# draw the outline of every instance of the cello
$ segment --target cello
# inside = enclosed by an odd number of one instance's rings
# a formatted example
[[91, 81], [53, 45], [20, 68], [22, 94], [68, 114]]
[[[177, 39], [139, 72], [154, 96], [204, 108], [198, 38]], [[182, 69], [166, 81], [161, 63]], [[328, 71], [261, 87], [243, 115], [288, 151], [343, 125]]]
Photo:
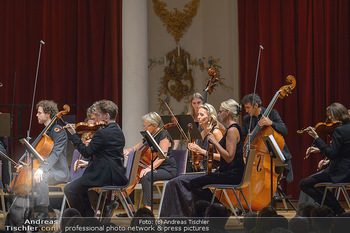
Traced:
[[[152, 153], [150, 148], [146, 141], [145, 141], [141, 147], [140, 146], [141, 154], [140, 161], [135, 161], [138, 162], [138, 168], [134, 185], [125, 190], [128, 194], [128, 195], [134, 190], [136, 186], [139, 182], [141, 178], [140, 177], [141, 170], [147, 167], [151, 164], [152, 160]], [[173, 124], [172, 122], [162, 126], [159, 130], [152, 135], [152, 137], [156, 137], [161, 131], [170, 127], [174, 126], [174, 122]], [[153, 159], [156, 159], [154, 156]]]
[[[16, 173], [10, 185], [10, 189], [16, 193], [21, 196], [25, 196], [31, 191], [33, 178], [32, 175], [32, 168], [33, 170], [33, 175], [38, 168], [39, 168], [40, 164], [35, 159], [31, 162], [30, 159], [24, 164], [22, 161], [23, 169]], [[33, 143], [32, 145], [35, 149], [43, 158], [47, 158], [50, 154], [53, 147], [53, 142], [51, 138], [47, 135], [47, 131], [52, 127], [56, 120], [60, 120], [62, 116], [67, 114], [70, 110], [70, 107], [67, 105], [63, 105], [64, 111], [59, 112], [54, 116], [50, 122], [39, 135]], [[24, 154], [20, 159], [20, 162], [25, 156]], [[32, 167], [32, 163], [33, 165], [33, 169]]]
[[[256, 149], [256, 154], [254, 159], [253, 170], [251, 176], [250, 186], [251, 188], [251, 196], [249, 186], [243, 188], [243, 192], [246, 197], [251, 200], [251, 208], [254, 212], [260, 210], [269, 204], [271, 200], [271, 192], [274, 194], [277, 188], [277, 181], [278, 175], [274, 170], [274, 164], [271, 164], [271, 160], [269, 151], [262, 139], [262, 136], [273, 135], [282, 152], [284, 145], [284, 137], [278, 133], [270, 126], [264, 126], [262, 127], [257, 124], [253, 131], [251, 133], [251, 137], [247, 137], [244, 143], [244, 156], [248, 162], [247, 156], [249, 155], [249, 149]], [[296, 79], [290, 74], [286, 79], [290, 85], [282, 86], [275, 94], [273, 98], [264, 112], [263, 116], [268, 117], [274, 106], [278, 98], [282, 99], [290, 94], [296, 85]], [[233, 205], [237, 204], [236, 198], [232, 190], [228, 190], [229, 197]], [[243, 206], [247, 211], [250, 208], [242, 201]], [[271, 187], [271, 182], [274, 185]], [[272, 181], [271, 178], [271, 173], [272, 175]], [[270, 167], [272, 167], [272, 171]]]

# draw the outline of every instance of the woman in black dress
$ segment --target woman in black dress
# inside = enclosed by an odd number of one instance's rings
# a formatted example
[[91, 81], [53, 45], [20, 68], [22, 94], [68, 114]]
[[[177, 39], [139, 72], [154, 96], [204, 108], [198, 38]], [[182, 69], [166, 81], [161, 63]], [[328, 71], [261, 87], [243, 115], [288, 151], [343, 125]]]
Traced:
[[[160, 130], [160, 126], [162, 122], [161, 117], [155, 112], [151, 112], [142, 117], [143, 125], [144, 129], [148, 131], [152, 135], [158, 132], [154, 137], [154, 139], [165, 154], [166, 159], [162, 159], [156, 158], [153, 163], [153, 181], [162, 180], [169, 180], [176, 177], [176, 165], [175, 160], [172, 155], [173, 141], [171, 137], [168, 132], [164, 129]], [[140, 183], [142, 184], [143, 194], [143, 203], [146, 208], [151, 209], [151, 188], [153, 187], [151, 184], [151, 165], [150, 165], [140, 171]], [[144, 143], [142, 139], [139, 143], [132, 147], [124, 150], [124, 156], [127, 156], [131, 150], [140, 150]]]

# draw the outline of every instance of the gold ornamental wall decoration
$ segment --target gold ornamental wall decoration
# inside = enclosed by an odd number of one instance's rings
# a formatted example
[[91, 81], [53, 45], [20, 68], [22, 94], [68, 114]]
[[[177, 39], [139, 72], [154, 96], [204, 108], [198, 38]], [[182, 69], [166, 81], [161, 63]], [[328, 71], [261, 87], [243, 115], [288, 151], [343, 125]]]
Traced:
[[171, 51], [166, 55], [164, 59], [165, 67], [165, 74], [163, 82], [163, 86], [170, 94], [172, 96], [179, 102], [193, 90], [194, 85], [194, 81], [192, 75], [192, 71], [189, 65], [190, 58], [190, 54], [178, 46], [177, 48]]
[[185, 5], [185, 9], [181, 12], [176, 8], [171, 12], [166, 9], [167, 4], [161, 1], [157, 0], [153, 0], [153, 6], [155, 14], [161, 19], [163, 23], [166, 27], [168, 32], [172, 35], [176, 43], [177, 44], [191, 24], [193, 19], [196, 15], [200, 0], [193, 0]]

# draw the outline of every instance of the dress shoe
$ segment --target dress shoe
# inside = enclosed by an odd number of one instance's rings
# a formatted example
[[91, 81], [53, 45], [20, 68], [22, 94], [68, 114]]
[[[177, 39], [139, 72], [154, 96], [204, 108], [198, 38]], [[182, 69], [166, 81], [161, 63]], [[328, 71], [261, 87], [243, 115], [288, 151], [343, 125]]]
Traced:
[[110, 218], [113, 214], [115, 208], [116, 209], [119, 205], [119, 203], [115, 201], [112, 202], [112, 203], [106, 206], [105, 207], [103, 212], [102, 217]]

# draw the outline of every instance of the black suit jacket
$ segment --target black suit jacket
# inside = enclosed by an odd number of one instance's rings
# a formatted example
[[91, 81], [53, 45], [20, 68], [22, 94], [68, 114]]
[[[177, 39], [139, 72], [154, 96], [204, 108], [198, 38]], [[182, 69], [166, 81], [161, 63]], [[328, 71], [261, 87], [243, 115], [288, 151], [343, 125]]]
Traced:
[[125, 145], [125, 139], [123, 133], [118, 124], [114, 122], [96, 131], [89, 145], [85, 146], [76, 133], [71, 136], [71, 140], [83, 157], [90, 158], [89, 164], [81, 178], [82, 184], [91, 187], [110, 185], [122, 185], [126, 184], [127, 180], [125, 176], [124, 162], [123, 149]]
[[[271, 126], [276, 132], [280, 134], [284, 137], [288, 134], [288, 130], [278, 113], [276, 109], [272, 109], [268, 117], [272, 122]], [[287, 146], [285, 142], [282, 152], [285, 157], [286, 157], [287, 161], [286, 169], [287, 171], [287, 175], [286, 179], [288, 182], [292, 182], [294, 178], [293, 173], [291, 161], [292, 156], [289, 151]], [[243, 117], [242, 128], [241, 127], [242, 131], [243, 138], [246, 138], [249, 132], [250, 115], [246, 115]], [[251, 131], [253, 130], [258, 123], [258, 122], [261, 118], [262, 114], [265, 112], [265, 108], [261, 107], [261, 112], [259, 116], [257, 117], [253, 116], [252, 118], [252, 122]]]
[[315, 139], [314, 144], [322, 151], [320, 152], [330, 159], [329, 166], [323, 171], [329, 173], [331, 178], [332, 182], [350, 182], [350, 122], [335, 129], [332, 135], [332, 142], [330, 146], [329, 146], [320, 138]]

